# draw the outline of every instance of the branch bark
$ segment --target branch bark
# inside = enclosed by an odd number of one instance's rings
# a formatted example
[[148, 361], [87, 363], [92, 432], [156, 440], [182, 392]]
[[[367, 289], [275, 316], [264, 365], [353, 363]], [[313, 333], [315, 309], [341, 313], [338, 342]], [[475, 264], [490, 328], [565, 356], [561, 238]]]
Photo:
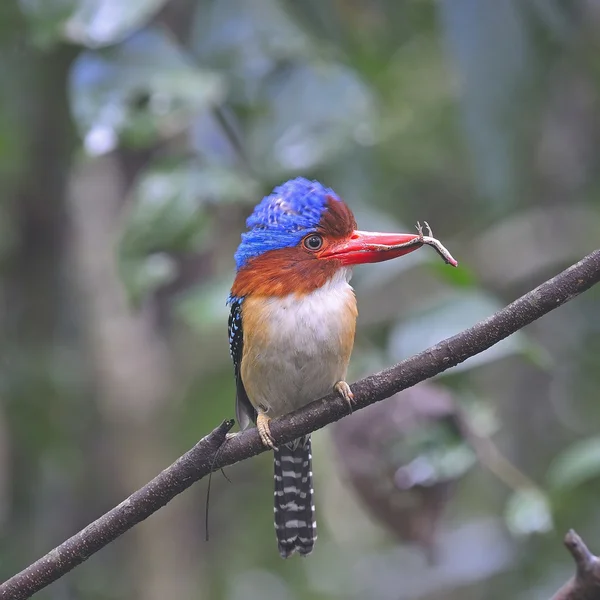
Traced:
[[600, 600], [600, 559], [591, 553], [582, 539], [575, 531], [570, 530], [565, 537], [564, 542], [565, 545], [573, 557], [576, 567], [576, 574], [553, 596], [551, 600]]
[[[0, 599], [21, 600], [28, 598], [65, 574], [138, 523], [152, 514], [194, 483], [216, 469], [236, 463], [265, 451], [255, 429], [250, 429], [225, 442], [227, 433], [233, 426], [233, 421], [225, 421], [163, 472], [120, 504], [0, 586]], [[483, 351], [587, 290], [600, 281], [600, 253], [599, 249], [491, 316], [468, 329], [390, 368], [356, 382], [351, 387], [355, 397], [355, 409], [361, 409], [432, 377]], [[339, 396], [331, 394], [271, 423], [271, 431], [278, 442], [287, 442], [323, 427], [347, 415], [347, 405]], [[588, 596], [557, 596], [555, 600], [584, 598]]]

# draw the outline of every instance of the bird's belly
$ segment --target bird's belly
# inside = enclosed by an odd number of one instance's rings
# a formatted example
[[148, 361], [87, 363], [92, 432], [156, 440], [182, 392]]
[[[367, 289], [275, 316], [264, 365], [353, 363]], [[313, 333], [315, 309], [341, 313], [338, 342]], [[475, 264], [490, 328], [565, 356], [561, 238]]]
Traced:
[[334, 384], [345, 378], [354, 339], [356, 316], [356, 304], [352, 289], [348, 284], [332, 293], [301, 300], [292, 297], [269, 299], [266, 303], [248, 298], [244, 303], [244, 354], [242, 362], [242, 379], [249, 398], [253, 405], [269, 416], [273, 417], [288, 413], [331, 392]]
[[271, 417], [280, 416], [296, 409], [331, 392], [335, 384], [346, 376], [347, 364], [338, 356], [319, 352], [311, 354], [293, 352], [282, 348], [278, 351], [274, 346], [271, 351], [263, 353], [257, 364], [257, 372], [261, 374], [249, 395], [254, 403]]

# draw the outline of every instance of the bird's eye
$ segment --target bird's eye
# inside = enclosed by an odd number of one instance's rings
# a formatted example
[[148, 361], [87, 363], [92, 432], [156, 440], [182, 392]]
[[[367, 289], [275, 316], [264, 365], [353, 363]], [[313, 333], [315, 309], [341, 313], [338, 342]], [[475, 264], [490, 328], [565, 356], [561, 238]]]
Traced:
[[321, 235], [315, 234], [309, 235], [304, 241], [304, 245], [308, 250], [315, 251], [319, 250], [323, 244], [323, 239]]

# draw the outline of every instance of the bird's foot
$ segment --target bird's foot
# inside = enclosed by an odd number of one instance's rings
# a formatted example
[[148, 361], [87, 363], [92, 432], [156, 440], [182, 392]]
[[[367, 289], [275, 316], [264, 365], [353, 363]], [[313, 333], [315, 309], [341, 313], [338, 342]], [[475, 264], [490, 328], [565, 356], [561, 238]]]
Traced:
[[344, 399], [348, 405], [349, 409], [352, 414], [353, 411], [354, 395], [349, 386], [347, 382], [343, 381], [338, 381], [334, 386], [334, 391], [340, 395]]
[[258, 413], [256, 423], [257, 429], [261, 439], [263, 445], [269, 448], [274, 449], [276, 448], [274, 439], [271, 434], [269, 425], [271, 418], [267, 416], [263, 413]]

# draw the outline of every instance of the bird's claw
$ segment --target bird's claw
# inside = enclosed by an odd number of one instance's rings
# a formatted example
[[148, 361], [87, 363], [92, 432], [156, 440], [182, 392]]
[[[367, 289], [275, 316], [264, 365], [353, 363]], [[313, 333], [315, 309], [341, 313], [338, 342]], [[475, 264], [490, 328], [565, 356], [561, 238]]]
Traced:
[[275, 441], [271, 434], [269, 425], [271, 418], [260, 412], [257, 416], [256, 424], [259, 435], [263, 445], [271, 449], [276, 449]]
[[354, 399], [354, 395], [349, 386], [348, 383], [342, 380], [336, 383], [334, 387], [335, 392], [339, 394], [347, 403], [351, 414], [353, 410]]

